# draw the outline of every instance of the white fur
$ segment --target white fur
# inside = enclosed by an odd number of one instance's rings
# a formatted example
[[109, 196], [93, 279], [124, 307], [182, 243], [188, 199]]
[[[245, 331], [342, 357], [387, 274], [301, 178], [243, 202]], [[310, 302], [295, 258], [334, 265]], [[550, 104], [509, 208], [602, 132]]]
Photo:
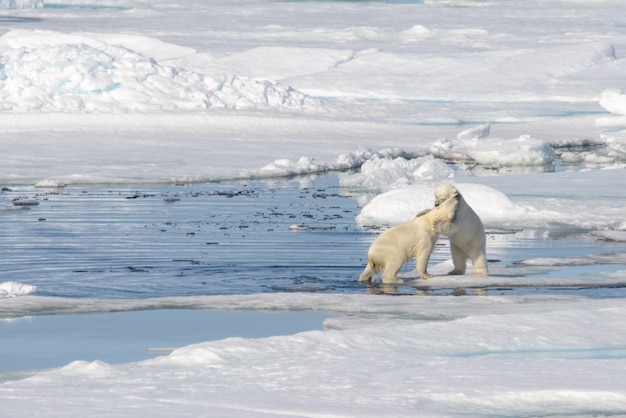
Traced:
[[440, 184], [435, 187], [435, 204], [446, 201], [451, 195], [459, 196], [459, 202], [456, 211], [456, 215], [452, 223], [448, 224], [449, 230], [441, 230], [441, 232], [449, 237], [454, 268], [449, 274], [461, 275], [465, 274], [466, 268], [466, 261], [469, 257], [475, 267], [474, 275], [484, 276], [488, 275], [486, 252], [486, 241], [484, 227], [482, 222], [478, 216], [463, 198], [456, 188], [450, 184]]
[[385, 232], [375, 239], [368, 252], [368, 264], [359, 278], [359, 282], [369, 282], [376, 271], [383, 270], [382, 280], [383, 284], [395, 284], [404, 282], [395, 276], [403, 265], [414, 257], [416, 258], [416, 270], [422, 279], [433, 277], [426, 272], [427, 264], [438, 237], [442, 230], [448, 231], [451, 229], [450, 222], [454, 219], [458, 203], [457, 196], [453, 196], [444, 200], [434, 208], [422, 212], [409, 222], [395, 226]]

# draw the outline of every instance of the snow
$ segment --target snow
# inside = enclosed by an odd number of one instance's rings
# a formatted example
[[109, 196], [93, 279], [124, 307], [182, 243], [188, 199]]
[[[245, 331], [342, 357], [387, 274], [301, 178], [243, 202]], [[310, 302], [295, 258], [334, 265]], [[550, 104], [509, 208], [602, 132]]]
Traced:
[[[434, 205], [434, 184], [419, 184], [391, 190], [378, 195], [363, 208], [356, 221], [363, 225], [378, 225], [382, 224], [391, 225], [409, 221], [418, 213]], [[491, 227], [505, 222], [510, 226], [514, 225], [512, 219], [522, 222], [528, 222], [528, 218], [533, 216], [530, 209], [515, 204], [502, 192], [487, 186], [476, 184], [455, 183], [455, 185], [463, 195], [468, 203], [476, 212], [486, 226]]]
[[35, 110], [54, 111], [121, 112], [131, 110], [147, 111], [152, 110], [199, 109], [208, 107], [251, 108], [272, 106], [283, 107], [299, 107], [309, 104], [314, 105], [316, 101], [287, 86], [282, 86], [272, 81], [254, 80], [230, 74], [213, 77], [184, 69], [159, 64], [156, 60], [192, 53], [189, 49], [168, 45], [160, 45], [156, 41], [131, 38], [129, 45], [141, 44], [142, 48], [138, 51], [118, 44], [120, 36], [100, 37], [96, 34], [67, 34], [48, 31], [18, 31], [7, 32], [0, 39], [0, 45], [4, 45], [0, 66], [2, 109], [19, 112]]
[[375, 155], [371, 157], [362, 164], [358, 173], [341, 175], [341, 182], [342, 186], [350, 188], [359, 188], [380, 191], [390, 188], [395, 188], [410, 184], [431, 180], [446, 179], [454, 176], [454, 172], [441, 160], [436, 159], [431, 156], [409, 159], [402, 157], [395, 158]]
[[[147, 300], [144, 304], [231, 309], [293, 309], [323, 311], [344, 317], [327, 320], [327, 330], [306, 332], [288, 336], [255, 339], [233, 338], [187, 346], [155, 359], [121, 365], [79, 361], [0, 386], [5, 412], [52, 416], [73, 416], [90, 412], [124, 416], [137, 408], [156, 417], [209, 410], [218, 416], [340, 415], [377, 416], [480, 415], [614, 414], [624, 410], [626, 399], [623, 386], [624, 358], [623, 332], [626, 307], [623, 300], [594, 301], [575, 298], [532, 299], [460, 297], [456, 298], [390, 298], [386, 296], [330, 295], [298, 295], [277, 294], [224, 297], [171, 298], [163, 301]], [[42, 304], [91, 305], [91, 309], [116, 309], [104, 301], [46, 301]], [[118, 302], [127, 310], [138, 302]], [[31, 295], [10, 300], [27, 302]], [[50, 401], [58, 406], [51, 411]]]
[[622, 115], [626, 115], [626, 97], [620, 90], [614, 89], [608, 89], [602, 92], [600, 100], [600, 104], [603, 108], [612, 113]]
[[[620, 89], [607, 89], [602, 92], [599, 104], [607, 111], [614, 115], [597, 119], [596, 125], [608, 131], [621, 131], [626, 129], [626, 118], [623, 116], [626, 115], [626, 97]], [[608, 140], [616, 140], [612, 137], [607, 137]]]
[[[6, 416], [136, 416], [138, 411], [148, 416], [315, 416], [578, 416], [626, 414], [625, 368], [626, 302], [623, 298], [592, 299], [558, 292], [549, 296], [477, 296], [483, 287], [552, 287], [624, 286], [624, 253], [609, 250], [626, 242], [623, 184], [626, 150], [625, 48], [624, 3], [614, 0], [545, 1], [279, 2], [259, 0], [223, 1], [68, 1], [59, 3], [0, 1], [0, 150], [0, 183], [5, 187], [35, 187], [42, 193], [55, 193], [71, 185], [111, 187], [272, 178], [339, 171], [340, 186], [357, 198], [361, 209], [355, 221], [359, 226], [379, 228], [406, 221], [432, 204], [435, 183], [453, 182], [490, 231], [489, 254], [512, 252], [496, 238], [511, 231], [555, 237], [599, 239], [609, 248], [605, 253], [543, 257], [539, 250], [511, 266], [493, 269], [489, 278], [443, 276], [413, 283], [414, 296], [285, 292], [246, 295], [111, 299], [47, 297], [17, 276], [0, 284], [0, 318], [7, 321], [31, 316], [167, 309], [319, 312], [331, 315], [323, 330], [253, 339], [238, 336], [181, 347], [158, 358], [124, 364], [77, 360], [57, 369], [0, 374], [2, 411]], [[7, 200], [2, 189], [0, 217], [28, 214], [40, 200], [34, 197]], [[459, 297], [418, 295], [443, 288], [459, 288]], [[614, 264], [613, 271], [580, 273], [580, 267]], [[307, 225], [291, 224], [293, 234], [312, 234]], [[565, 278], [536, 273], [558, 268]], [[442, 275], [449, 267], [444, 261], [431, 270]], [[394, 293], [397, 289], [373, 288], [371, 292]], [[10, 261], [11, 245], [2, 248]]]
[[28, 285], [20, 283], [14, 282], [4, 282], [0, 284], [0, 298], [14, 297], [26, 295], [35, 292], [36, 288], [35, 286]]
[[0, 3], [0, 9], [20, 9], [35, 8], [39, 8], [44, 6], [44, 2], [41, 0], [2, 0]]
[[278, 159], [262, 168], [261, 171], [262, 175], [271, 176], [288, 176], [322, 172], [327, 170], [326, 169], [325, 165], [315, 163], [313, 159], [308, 157], [301, 157], [297, 162], [293, 162], [287, 159]]

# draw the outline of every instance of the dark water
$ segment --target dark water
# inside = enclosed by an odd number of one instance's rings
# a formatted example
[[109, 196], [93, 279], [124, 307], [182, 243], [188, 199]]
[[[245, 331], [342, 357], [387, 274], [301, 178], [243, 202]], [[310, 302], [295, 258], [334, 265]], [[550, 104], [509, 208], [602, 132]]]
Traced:
[[0, 282], [11, 280], [38, 286], [37, 295], [74, 297], [130, 298], [189, 295], [238, 294], [293, 290], [352, 292], [362, 290], [355, 282], [362, 266], [370, 237], [353, 223], [359, 208], [351, 197], [340, 195], [337, 177], [324, 177], [312, 183], [300, 183], [296, 181], [196, 184], [189, 186], [167, 186], [132, 188], [68, 187], [49, 193], [43, 190], [14, 188], [1, 194], [6, 202], [18, 197], [37, 198], [40, 203], [24, 211], [0, 212], [4, 232], [0, 238]]
[[[30, 210], [0, 211], [2, 230], [0, 237], [0, 282], [13, 281], [37, 286], [36, 295], [78, 298], [144, 298], [170, 296], [239, 294], [299, 291], [309, 292], [362, 293], [376, 291], [360, 285], [356, 281], [365, 264], [367, 249], [378, 232], [364, 230], [355, 224], [354, 218], [360, 212], [356, 200], [340, 187], [337, 175], [330, 175], [269, 182], [253, 181], [161, 186], [119, 187], [67, 187], [57, 190], [47, 190], [30, 187], [12, 187], [0, 193], [0, 204], [6, 208], [17, 198], [37, 199], [39, 205], [25, 206]], [[517, 260], [538, 257], [565, 257], [573, 255], [624, 251], [624, 247], [599, 242], [583, 235], [554, 240], [542, 232], [523, 231], [519, 232], [488, 231], [488, 254], [492, 273], [508, 275], [557, 274], [559, 270], [577, 278], [577, 267], [520, 271], [513, 268]], [[575, 289], [571, 292], [599, 297], [624, 296], [623, 288], [601, 290]], [[431, 266], [449, 259], [448, 241], [441, 240], [431, 259]], [[497, 294], [560, 292], [565, 290], [536, 287], [532, 289], [498, 289]], [[586, 273], [591, 281], [598, 266], [591, 265]], [[414, 294], [415, 288], [404, 286], [395, 291]], [[409, 262], [402, 271], [409, 272], [415, 267]], [[453, 290], [445, 289], [434, 294], [451, 294]], [[612, 271], [625, 266], [610, 266]]]

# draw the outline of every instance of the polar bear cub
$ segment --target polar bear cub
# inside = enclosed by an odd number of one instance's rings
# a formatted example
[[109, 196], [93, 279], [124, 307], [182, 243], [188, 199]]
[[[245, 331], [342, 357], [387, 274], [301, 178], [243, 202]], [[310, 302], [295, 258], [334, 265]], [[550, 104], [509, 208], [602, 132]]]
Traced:
[[461, 275], [465, 274], [466, 268], [466, 261], [469, 257], [473, 264], [476, 271], [472, 275], [483, 276], [488, 275], [486, 253], [486, 241], [483, 223], [477, 215], [454, 186], [450, 184], [439, 184], [435, 186], [435, 205], [439, 204], [446, 201], [452, 196], [457, 196], [458, 204], [453, 222], [442, 225], [444, 228], [440, 232], [448, 236], [450, 240], [451, 251], [454, 268], [449, 274]]
[[383, 233], [374, 240], [369, 249], [367, 266], [359, 278], [358, 282], [370, 282], [374, 273], [383, 269], [382, 284], [399, 284], [404, 282], [395, 276], [402, 266], [415, 256], [416, 262], [416, 270], [422, 279], [433, 277], [427, 273], [427, 265], [439, 235], [443, 231], [452, 231], [451, 223], [454, 219], [459, 201], [456, 194], [452, 193], [445, 199], [439, 199], [434, 208], [422, 211], [411, 221], [393, 227]]

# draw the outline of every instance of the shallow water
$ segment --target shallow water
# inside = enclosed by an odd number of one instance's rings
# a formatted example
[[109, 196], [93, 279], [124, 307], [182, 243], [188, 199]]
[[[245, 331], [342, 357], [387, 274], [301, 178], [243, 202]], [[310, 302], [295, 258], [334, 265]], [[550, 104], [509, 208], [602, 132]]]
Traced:
[[256, 338], [293, 334], [299, 332], [322, 329], [323, 320], [329, 315], [312, 313], [290, 312], [273, 313], [263, 312], [218, 312], [198, 310], [170, 309], [162, 310], [80, 315], [49, 315], [29, 317], [8, 321], [0, 321], [0, 333], [3, 337], [3, 342], [0, 346], [0, 381], [17, 377], [6, 373], [10, 372], [60, 367], [76, 360], [87, 361], [99, 360], [109, 363], [122, 363], [136, 361], [169, 353], [176, 348], [191, 344], [231, 337]]
[[[13, 281], [37, 286], [36, 295], [78, 298], [146, 298], [170, 296], [217, 295], [295, 291], [345, 293], [361, 293], [373, 291], [355, 282], [365, 264], [368, 246], [379, 231], [363, 230], [353, 221], [359, 210], [356, 199], [339, 186], [337, 174], [280, 180], [130, 187], [86, 187], [74, 186], [48, 190], [31, 187], [12, 187], [0, 193], [0, 204], [7, 208], [14, 199], [28, 199], [27, 210], [0, 211], [4, 231], [0, 238], [0, 282]], [[581, 277], [583, 265], [519, 267], [516, 261], [542, 257], [564, 258], [582, 255], [592, 255], [584, 267], [584, 276], [593, 285], [593, 279], [626, 268], [623, 256], [613, 263], [594, 258], [594, 254], [626, 254], [625, 244], [601, 241], [583, 232], [559, 235], [541, 230], [510, 231], [488, 230], [488, 255], [492, 274], [514, 277]], [[443, 238], [430, 260], [436, 275], [448, 270], [436, 266], [449, 259], [449, 244]], [[596, 297], [624, 296], [623, 287], [574, 289], [574, 293]], [[551, 293], [561, 290], [538, 286], [524, 289], [497, 289], [496, 294]], [[415, 295], [415, 287], [403, 286], [393, 291]], [[410, 274], [414, 264], [408, 263], [401, 274]], [[434, 294], [452, 294], [454, 289], [442, 289]]]
[[360, 291], [354, 277], [361, 266], [368, 238], [353, 222], [357, 207], [353, 199], [340, 195], [336, 177], [324, 177], [311, 184], [294, 181], [196, 184], [188, 186], [160, 186], [121, 189], [117, 188], [68, 187], [49, 193], [30, 188], [15, 188], [1, 195], [8, 200], [18, 197], [37, 197], [40, 203], [29, 210], [0, 213], [7, 230], [0, 239], [0, 250], [6, 255], [0, 263], [0, 281], [14, 280], [38, 286], [37, 295], [74, 297], [129, 298], [190, 295], [235, 294], [293, 290]]

